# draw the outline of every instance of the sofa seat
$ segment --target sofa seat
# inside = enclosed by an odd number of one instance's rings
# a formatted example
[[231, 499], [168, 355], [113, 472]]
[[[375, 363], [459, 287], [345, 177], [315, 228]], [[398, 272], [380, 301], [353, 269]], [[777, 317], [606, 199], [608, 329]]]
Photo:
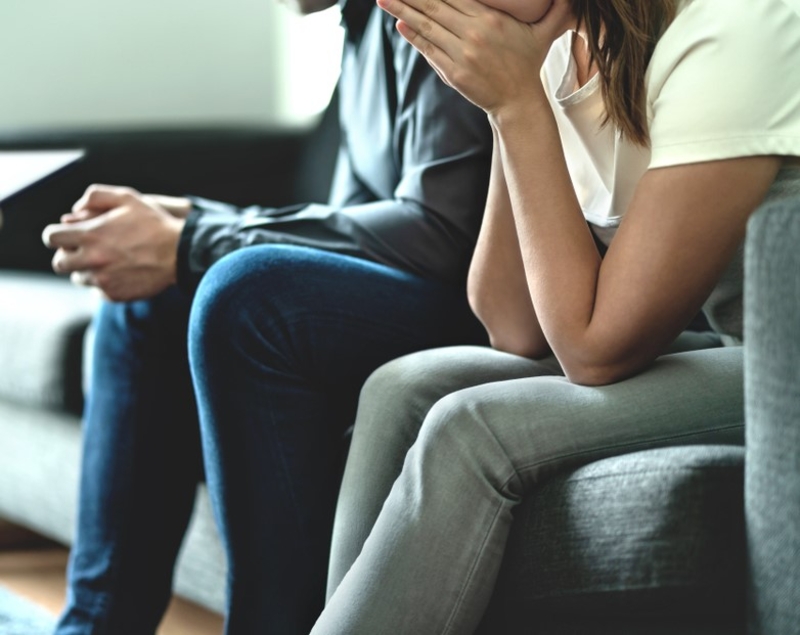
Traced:
[[738, 633], [744, 630], [745, 548], [743, 493], [744, 448], [731, 446], [687, 446], [643, 451], [599, 461], [547, 482], [518, 507], [493, 603], [481, 633], [520, 633], [587, 634], [624, 633], [628, 635]]
[[[77, 287], [51, 274], [0, 270], [0, 417], [0, 517], [27, 527], [66, 545], [71, 544], [74, 538], [82, 441], [80, 425], [82, 398], [83, 354], [88, 327], [100, 299], [94, 291]], [[200, 483], [194, 513], [177, 565], [175, 580], [176, 593], [218, 612], [223, 610], [226, 569], [224, 555], [215, 527], [205, 486]]]
[[22, 405], [60, 411], [79, 413], [82, 401], [81, 388], [81, 361], [84, 333], [99, 300], [97, 294], [88, 289], [75, 287], [64, 280], [51, 275], [24, 272], [4, 271], [0, 277], [0, 297], [4, 306], [0, 316], [0, 399]]

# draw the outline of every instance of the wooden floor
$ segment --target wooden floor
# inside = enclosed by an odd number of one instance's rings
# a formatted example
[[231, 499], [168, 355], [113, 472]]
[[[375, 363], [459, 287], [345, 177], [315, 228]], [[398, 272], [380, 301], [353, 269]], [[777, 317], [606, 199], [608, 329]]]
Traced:
[[[65, 573], [68, 556], [67, 549], [32, 536], [0, 521], [0, 585], [40, 606], [55, 616], [62, 610], [65, 596]], [[221, 617], [181, 598], [174, 597], [157, 635], [221, 635], [223, 624]]]

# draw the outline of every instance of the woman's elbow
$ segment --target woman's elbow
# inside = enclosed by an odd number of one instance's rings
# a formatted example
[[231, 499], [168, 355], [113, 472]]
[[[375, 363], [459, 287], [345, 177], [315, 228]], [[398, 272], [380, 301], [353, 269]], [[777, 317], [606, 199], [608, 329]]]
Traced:
[[490, 344], [495, 350], [531, 359], [542, 359], [551, 353], [548, 344], [543, 339], [534, 337], [531, 333], [513, 333], [503, 332], [497, 333], [487, 328]]
[[515, 315], [514, 311], [508, 307], [499, 307], [497, 302], [487, 301], [474, 293], [468, 293], [468, 301], [473, 312], [483, 325], [489, 338], [490, 345], [496, 350], [537, 360], [550, 354], [550, 349], [534, 318], [532, 324], [529, 318]]
[[596, 360], [591, 361], [581, 360], [574, 361], [560, 360], [561, 365], [567, 379], [573, 384], [590, 387], [604, 386], [620, 382], [633, 376], [644, 370], [644, 365], [633, 360], [615, 361], [615, 362]]
[[531, 359], [541, 359], [551, 353], [549, 345], [538, 327], [538, 323], [531, 324], [525, 320], [511, 320], [507, 314], [496, 312], [480, 312], [473, 307], [474, 312], [483, 325], [487, 333], [491, 347], [499, 351]]
[[612, 384], [622, 380], [622, 377], [606, 368], [584, 367], [574, 367], [570, 369], [564, 369], [566, 378], [572, 383], [577, 385], [589, 387], [598, 387]]

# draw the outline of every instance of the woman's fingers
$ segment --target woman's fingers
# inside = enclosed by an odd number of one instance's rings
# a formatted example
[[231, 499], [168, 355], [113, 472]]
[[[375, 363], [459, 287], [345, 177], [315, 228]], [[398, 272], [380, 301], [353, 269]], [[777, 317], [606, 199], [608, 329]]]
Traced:
[[441, 76], [442, 71], [446, 72], [446, 65], [452, 61], [454, 51], [458, 50], [459, 37], [447, 28], [454, 28], [452, 18], [457, 12], [448, 6], [441, 0], [428, 0], [432, 4], [441, 5], [446, 9], [442, 11], [434, 10], [436, 14], [449, 24], [442, 24], [435, 19], [423, 14], [404, 0], [377, 0], [378, 6], [397, 18], [397, 29], [404, 38], [427, 59]]
[[437, 47], [447, 51], [455, 46], [464, 28], [464, 21], [465, 15], [455, 9], [443, 0], [377, 0], [378, 6], [399, 20], [405, 23], [415, 32], [423, 37]]
[[396, 18], [398, 31], [428, 62], [442, 79], [470, 101], [487, 111], [495, 109], [502, 103], [519, 96], [521, 86], [537, 81], [536, 73], [530, 71], [540, 66], [552, 41], [546, 41], [546, 32], [562, 21], [562, 9], [568, 5], [567, 0], [554, 0], [548, 13], [542, 21], [547, 27], [539, 27], [521, 22], [508, 14], [479, 4], [476, 0], [377, 0], [378, 6]]
[[397, 30], [427, 61], [444, 83], [450, 85], [448, 75], [453, 66], [453, 61], [448, 54], [421, 34], [417, 32], [407, 23], [401, 20], [397, 21]]
[[438, 14], [442, 10], [446, 10], [450, 9], [465, 16], [472, 17], [478, 15], [481, 10], [487, 7], [477, 0], [403, 0], [408, 4], [413, 7], [421, 13], [432, 17]]

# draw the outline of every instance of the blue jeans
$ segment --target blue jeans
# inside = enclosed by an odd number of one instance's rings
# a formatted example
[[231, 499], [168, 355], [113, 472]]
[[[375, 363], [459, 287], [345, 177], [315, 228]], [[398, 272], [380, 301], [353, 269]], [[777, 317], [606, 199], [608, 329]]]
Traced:
[[126, 304], [105, 304], [97, 317], [92, 383], [85, 416], [85, 436], [78, 530], [70, 564], [68, 604], [57, 629], [58, 635], [154, 633], [169, 598], [174, 561], [192, 509], [197, 481], [205, 474], [229, 564], [227, 634], [307, 634], [322, 606], [332, 520], [340, 473], [343, 431], [352, 423], [360, 386], [371, 371], [384, 362], [411, 351], [444, 344], [484, 340], [482, 331], [467, 308], [463, 289], [445, 286], [371, 262], [310, 249], [285, 246], [260, 246], [239, 250], [211, 267], [191, 301], [174, 288], [150, 300]]

